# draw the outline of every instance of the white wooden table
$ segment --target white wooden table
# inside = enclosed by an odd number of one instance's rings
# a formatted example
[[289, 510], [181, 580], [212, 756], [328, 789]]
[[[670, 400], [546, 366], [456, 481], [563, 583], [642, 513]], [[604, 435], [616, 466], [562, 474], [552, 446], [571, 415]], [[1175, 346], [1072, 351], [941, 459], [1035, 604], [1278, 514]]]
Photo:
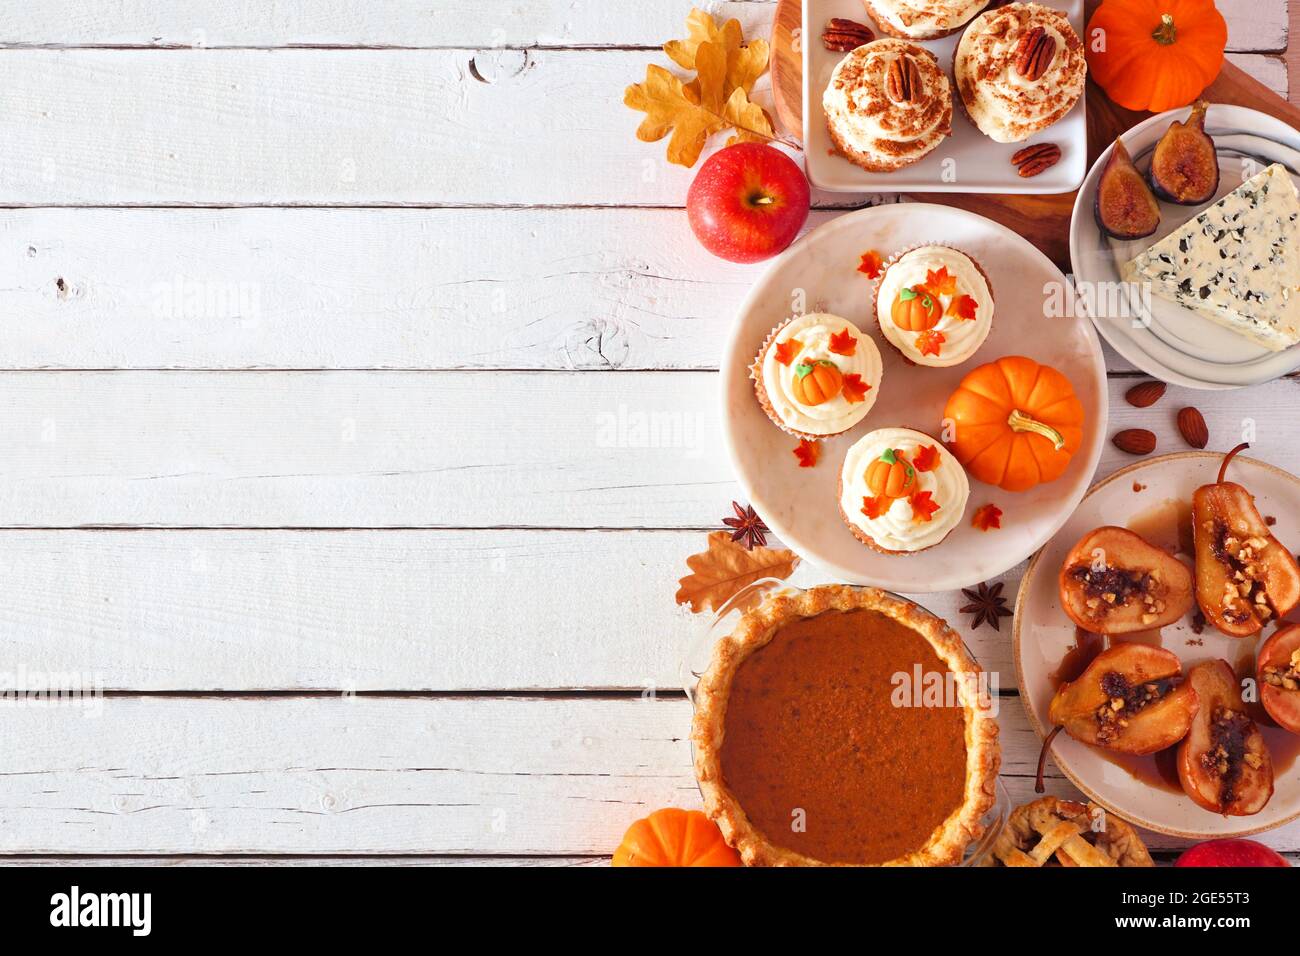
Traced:
[[[690, 175], [632, 136], [639, 117], [621, 105], [621, 92], [680, 30], [688, 0], [379, 0], [286, 0], [254, 5], [201, 0], [37, 0], [0, 11], [0, 662], [10, 681], [75, 676], [109, 692], [91, 708], [0, 703], [0, 853], [7, 859], [128, 858], [161, 861], [327, 858], [601, 864], [631, 820], [659, 806], [697, 804], [687, 745], [688, 705], [675, 686], [681, 648], [695, 622], [672, 602], [676, 578], [739, 493], [720, 442], [715, 364], [735, 306], [759, 269], [714, 261], [693, 242], [681, 207]], [[1299, 385], [1290, 381], [1194, 399], [1221, 434], [1255, 417], [1260, 457], [1300, 471]], [[1285, 94], [1286, 0], [1224, 0], [1233, 59]], [[1015, 799], [1029, 797], [1038, 742], [1015, 698], [1002, 707], [1005, 780]], [[1008, 634], [967, 630], [951, 593], [923, 599], [959, 625], [979, 658], [1015, 690]], [[1112, 363], [1112, 429], [1151, 419], [1118, 400], [1135, 373], [1116, 358]], [[701, 3], [766, 35], [772, 2]], [[1171, 416], [1188, 395], [1175, 395], [1157, 418], [1163, 448], [1179, 448]], [[1300, 824], [1264, 838], [1278, 849], [1300, 852]], [[811, 227], [855, 200], [821, 196]], [[1109, 445], [1099, 476], [1123, 463]], [[823, 579], [805, 565], [799, 583]]]

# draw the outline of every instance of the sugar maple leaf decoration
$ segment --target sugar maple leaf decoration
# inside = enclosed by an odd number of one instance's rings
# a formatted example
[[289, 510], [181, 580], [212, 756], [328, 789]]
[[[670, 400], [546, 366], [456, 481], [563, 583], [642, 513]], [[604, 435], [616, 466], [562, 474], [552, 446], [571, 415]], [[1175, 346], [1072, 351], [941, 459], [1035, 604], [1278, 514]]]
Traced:
[[796, 338], [791, 338], [786, 341], [776, 343], [775, 348], [775, 356], [777, 361], [783, 365], [788, 366], [802, 349], [802, 342]]
[[946, 337], [939, 331], [932, 329], [920, 332], [914, 342], [921, 355], [930, 355], [939, 356], [942, 344], [946, 341]]
[[887, 497], [883, 496], [864, 496], [863, 501], [862, 513], [870, 520], [874, 520], [878, 518], [887, 511], [892, 504], [893, 499]]
[[860, 375], [856, 373], [850, 373], [842, 376], [842, 394], [849, 403], [859, 403], [864, 401], [866, 393], [871, 389], [871, 385], [863, 381]]
[[927, 270], [927, 278], [924, 286], [935, 295], [955, 295], [957, 286], [956, 278], [949, 275], [946, 266], [942, 266], [939, 270]]
[[715, 531], [708, 536], [708, 550], [686, 558], [691, 573], [680, 579], [676, 599], [677, 604], [689, 604], [693, 612], [698, 613], [705, 609], [716, 610], [742, 589], [758, 580], [769, 577], [782, 579], [789, 578], [801, 560], [790, 550], [759, 547], [747, 550], [740, 544], [731, 540], [731, 533], [724, 531]]
[[909, 502], [912, 508], [914, 522], [930, 522], [934, 513], [940, 510], [940, 505], [934, 501], [930, 491], [921, 491], [910, 495]]
[[938, 466], [940, 458], [938, 449], [933, 444], [917, 449], [913, 454], [912, 463], [918, 472], [928, 472], [933, 470]]
[[844, 329], [839, 332], [831, 334], [829, 341], [829, 350], [833, 353], [848, 356], [854, 356], [856, 349], [857, 340], [848, 329]]
[[860, 263], [856, 270], [873, 279], [880, 277], [883, 261], [878, 252], [874, 250], [869, 250], [861, 255]]
[[800, 468], [810, 468], [816, 465], [819, 455], [819, 445], [815, 442], [805, 439], [801, 439], [798, 445], [793, 449], [793, 453], [798, 460]]
[[660, 65], [648, 64], [644, 83], [630, 85], [625, 91], [624, 104], [647, 115], [636, 131], [638, 140], [656, 142], [672, 131], [667, 150], [668, 162], [693, 167], [709, 137], [729, 127], [734, 130], [726, 145], [742, 142], [765, 142], [777, 139], [768, 113], [747, 98], [754, 84], [768, 66], [769, 46], [764, 40], [745, 41], [738, 20], [730, 19], [719, 28], [710, 15], [695, 8], [687, 18], [688, 39], [668, 42], [663, 49], [676, 64], [697, 74], [694, 80], [685, 83]]
[[972, 526], [982, 531], [986, 531], [1001, 528], [1002, 510], [995, 505], [990, 503], [982, 506], [976, 510], [972, 520]]
[[965, 320], [976, 320], [977, 302], [973, 297], [963, 294], [952, 299], [945, 312], [946, 315], [955, 315]]

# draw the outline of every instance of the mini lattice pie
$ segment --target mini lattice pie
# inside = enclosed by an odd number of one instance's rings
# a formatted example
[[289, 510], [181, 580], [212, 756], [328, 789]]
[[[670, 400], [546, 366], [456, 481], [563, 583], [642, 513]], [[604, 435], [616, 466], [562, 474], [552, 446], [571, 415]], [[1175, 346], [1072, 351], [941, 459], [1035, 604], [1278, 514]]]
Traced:
[[985, 866], [1038, 867], [1058, 865], [1070, 867], [1150, 867], [1154, 864], [1144, 844], [1129, 824], [1109, 813], [1098, 820], [1099, 809], [1093, 803], [1085, 804], [1049, 796], [1016, 808], [1011, 814], [994, 844], [992, 855]]

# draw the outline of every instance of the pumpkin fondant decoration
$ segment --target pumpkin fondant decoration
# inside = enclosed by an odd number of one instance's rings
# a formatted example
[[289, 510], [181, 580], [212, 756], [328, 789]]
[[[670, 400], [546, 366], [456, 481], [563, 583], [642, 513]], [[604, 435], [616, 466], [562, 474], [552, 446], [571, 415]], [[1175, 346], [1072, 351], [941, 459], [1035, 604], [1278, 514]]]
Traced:
[[831, 399], [840, 393], [843, 383], [842, 373], [834, 363], [828, 360], [823, 359], [801, 364], [796, 366], [792, 390], [793, 397], [800, 403], [806, 406], [817, 406]]
[[898, 499], [910, 495], [915, 486], [916, 476], [915, 468], [894, 449], [888, 449], [878, 458], [871, 463], [866, 472], [866, 481], [868, 488], [876, 498]]
[[733, 867], [742, 865], [739, 854], [725, 842], [717, 826], [703, 812], [669, 808], [659, 810], [632, 824], [625, 834], [611, 861], [613, 866], [664, 867]]
[[900, 290], [891, 308], [891, 319], [897, 327], [907, 331], [923, 331], [931, 329], [937, 324], [942, 314], [942, 310], [938, 301], [923, 285], [910, 288], [904, 288]]
[[1188, 105], [1217, 77], [1223, 62], [1227, 36], [1226, 22], [1212, 0], [1104, 0], [1087, 25], [1085, 44], [1089, 74], [1114, 102], [1128, 109], [1159, 112]]
[[1016, 493], [1062, 476], [1082, 441], [1085, 412], [1068, 379], [1055, 369], [1023, 356], [1007, 356], [970, 371], [947, 401], [945, 412], [953, 437], [948, 446], [973, 478]]

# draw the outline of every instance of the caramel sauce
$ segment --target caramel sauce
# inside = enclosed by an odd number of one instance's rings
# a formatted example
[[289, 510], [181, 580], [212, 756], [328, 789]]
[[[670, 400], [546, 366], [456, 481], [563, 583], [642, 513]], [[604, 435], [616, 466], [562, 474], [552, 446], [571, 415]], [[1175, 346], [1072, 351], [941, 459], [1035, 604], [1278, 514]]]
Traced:
[[1127, 523], [1127, 528], [1157, 547], [1164, 549], [1172, 555], [1181, 554], [1194, 555], [1192, 511], [1190, 501], [1178, 499], [1165, 499], [1164, 501], [1137, 514]]
[[767, 644], [744, 661], [736, 672], [727, 706], [721, 761], [725, 781], [755, 826], [773, 842], [823, 862], [870, 864], [888, 861], [920, 849], [962, 800], [966, 776], [965, 713], [961, 706], [895, 706], [891, 700], [897, 674], [948, 675], [948, 670], [923, 636], [878, 611], [829, 612], [788, 624]]

